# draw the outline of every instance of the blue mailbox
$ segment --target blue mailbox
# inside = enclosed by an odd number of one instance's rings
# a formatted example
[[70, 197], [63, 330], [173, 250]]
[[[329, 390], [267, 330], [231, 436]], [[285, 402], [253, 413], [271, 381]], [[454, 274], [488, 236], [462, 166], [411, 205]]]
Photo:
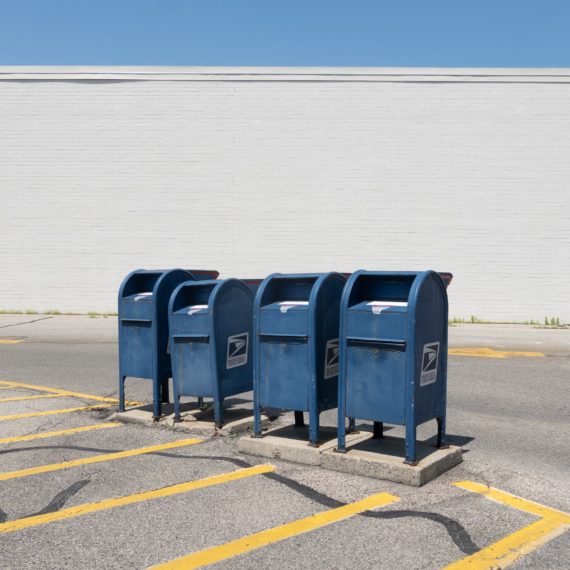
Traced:
[[171, 375], [171, 362], [168, 346], [168, 303], [173, 290], [184, 281], [208, 278], [215, 279], [219, 273], [214, 271], [174, 269], [168, 270], [140, 270], [131, 272], [121, 283], [118, 298], [119, 352], [119, 411], [125, 411], [125, 392], [124, 387], [126, 376], [153, 380], [153, 416], [157, 421], [161, 414], [161, 403], [168, 402], [168, 380]]
[[251, 347], [253, 308], [253, 297], [249, 286], [236, 278], [217, 281], [185, 282], [178, 286], [171, 297], [169, 305], [170, 342], [172, 362], [175, 422], [180, 420], [180, 408], [179, 397], [184, 396], [198, 397], [200, 404], [204, 397], [213, 398], [215, 423], [218, 428], [223, 424], [223, 401], [225, 397], [252, 390], [252, 368]]
[[[341, 301], [340, 332], [340, 360], [338, 422], [338, 451], [345, 452], [345, 417], [374, 421], [374, 437], [382, 437], [383, 423], [406, 425], [405, 463], [416, 464], [416, 426], [435, 418], [438, 425], [437, 445], [441, 447], [445, 432], [447, 372], [448, 326], [448, 303], [445, 283], [442, 277], [434, 271], [416, 272], [377, 272], [361, 270], [353, 274], [347, 282]], [[447, 283], [451, 280], [451, 275], [445, 275]]]
[[309, 435], [310, 445], [317, 446], [319, 442], [319, 413], [336, 407], [338, 394], [338, 347], [339, 303], [346, 278], [338, 273], [321, 274], [273, 275], [266, 278], [258, 289], [254, 304], [254, 436], [261, 437], [261, 409], [267, 407], [295, 411], [295, 425], [303, 426], [303, 411], [309, 412]]

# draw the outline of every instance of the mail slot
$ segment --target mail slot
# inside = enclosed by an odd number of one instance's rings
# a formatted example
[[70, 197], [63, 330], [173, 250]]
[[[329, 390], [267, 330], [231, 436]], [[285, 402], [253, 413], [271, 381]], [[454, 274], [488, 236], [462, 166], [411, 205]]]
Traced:
[[340, 273], [321, 274], [271, 275], [262, 282], [255, 297], [254, 308], [254, 437], [261, 437], [261, 410], [266, 407], [295, 411], [295, 425], [303, 425], [303, 412], [309, 412], [309, 443], [315, 447], [319, 441], [319, 413], [336, 407], [338, 394], [338, 334], [340, 297], [346, 280]]
[[168, 380], [171, 376], [171, 362], [168, 346], [168, 303], [173, 290], [184, 281], [200, 279], [215, 279], [219, 273], [214, 271], [173, 269], [169, 270], [140, 270], [131, 272], [121, 283], [118, 298], [119, 374], [119, 411], [125, 411], [125, 382], [126, 376], [153, 380], [153, 417], [157, 420], [161, 414], [162, 402], [168, 402]]
[[253, 298], [249, 285], [237, 279], [214, 281], [186, 282], [178, 286], [172, 295], [169, 306], [170, 340], [172, 363], [175, 421], [180, 421], [180, 396], [196, 396], [201, 402], [203, 398], [213, 398], [214, 416], [216, 426], [221, 427], [223, 423], [223, 402], [226, 397], [252, 390], [252, 365], [251, 350]]
[[438, 425], [437, 443], [441, 447], [445, 432], [447, 372], [448, 324], [448, 304], [445, 281], [435, 271], [394, 273], [384, 272], [358, 271], [349, 278], [343, 293], [340, 311], [340, 359], [338, 425], [338, 451], [345, 452], [346, 417], [373, 421], [375, 436], [382, 437], [383, 423], [406, 425], [405, 462], [411, 464], [416, 463], [416, 426], [435, 418]]

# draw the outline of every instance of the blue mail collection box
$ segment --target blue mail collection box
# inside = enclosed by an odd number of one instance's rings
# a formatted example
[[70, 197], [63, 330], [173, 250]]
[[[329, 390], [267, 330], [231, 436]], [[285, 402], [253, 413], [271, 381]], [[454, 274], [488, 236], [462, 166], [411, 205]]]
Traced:
[[168, 302], [173, 291], [181, 282], [198, 279], [215, 279], [219, 273], [214, 271], [173, 269], [169, 270], [140, 270], [131, 272], [123, 281], [120, 287], [118, 298], [119, 352], [119, 411], [125, 411], [125, 393], [124, 386], [126, 377], [135, 377], [153, 380], [153, 418], [158, 419], [161, 414], [161, 402], [168, 402], [168, 380], [171, 375], [171, 362], [168, 347]]
[[346, 281], [345, 277], [338, 273], [321, 274], [273, 275], [266, 278], [260, 286], [255, 297], [254, 310], [254, 436], [261, 437], [261, 411], [264, 407], [295, 410], [295, 425], [303, 425], [303, 411], [309, 412], [309, 437], [311, 445], [318, 445], [319, 435], [319, 412], [336, 407], [338, 394], [338, 334], [340, 297]]
[[252, 390], [252, 365], [251, 350], [253, 298], [250, 288], [245, 282], [235, 279], [217, 281], [186, 282], [178, 286], [172, 295], [169, 306], [170, 340], [172, 362], [175, 420], [180, 420], [180, 396], [197, 396], [200, 402], [204, 397], [213, 398], [215, 423], [219, 428], [223, 423], [223, 401], [225, 397]]
[[[416, 463], [416, 426], [435, 418], [438, 423], [438, 447], [445, 436], [448, 329], [448, 303], [445, 284], [441, 276], [433, 271], [400, 273], [359, 271], [351, 276], [346, 285], [341, 302], [339, 399], [338, 416], [338, 451], [345, 452], [345, 417], [373, 420], [375, 437], [382, 437], [383, 422], [406, 426], [406, 463]], [[452, 279], [447, 273], [446, 283]]]

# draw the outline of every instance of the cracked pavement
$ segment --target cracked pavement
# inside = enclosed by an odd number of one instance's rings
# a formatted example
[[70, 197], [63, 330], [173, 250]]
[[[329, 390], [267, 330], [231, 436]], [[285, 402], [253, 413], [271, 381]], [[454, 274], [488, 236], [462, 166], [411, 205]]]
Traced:
[[[206, 488], [39, 525], [2, 535], [0, 550], [3, 568], [143, 568], [385, 491], [400, 498], [398, 502], [216, 564], [220, 568], [337, 568], [438, 569], [474, 552], [536, 520], [533, 516], [451, 486], [455, 481], [468, 480], [486, 484], [567, 512], [570, 508], [568, 469], [570, 462], [569, 409], [570, 331], [476, 325], [450, 328], [451, 346], [484, 346], [497, 349], [544, 351], [547, 357], [494, 359], [454, 356], [449, 357], [448, 426], [451, 441], [465, 447], [464, 463], [420, 489], [276, 460], [268, 461], [238, 454], [236, 437], [215, 438], [196, 445], [0, 481], [0, 523], [59, 512], [73, 507], [162, 488], [265, 463], [275, 465], [276, 471]], [[117, 395], [116, 318], [54, 317], [37, 321], [32, 315], [0, 315], [0, 337], [21, 338], [21, 343], [0, 346], [0, 380], [28, 383], [105, 396]], [[2, 473], [171, 442], [189, 437], [169, 430], [122, 424], [114, 429], [99, 429], [62, 436], [0, 445]], [[0, 422], [0, 439], [87, 426], [108, 421], [113, 407], [58, 415], [46, 415]], [[512, 568], [567, 568], [568, 532], [516, 562]], [[30, 413], [97, 404], [91, 400], [65, 397], [0, 403], [0, 414]], [[149, 400], [151, 382], [130, 380], [127, 385], [127, 399]], [[30, 390], [2, 389], [0, 397], [29, 395]], [[420, 439], [433, 437], [435, 429], [429, 424], [417, 431]], [[322, 425], [335, 425], [335, 411], [323, 414]], [[291, 416], [283, 416], [278, 422], [292, 421]], [[402, 434], [396, 427], [389, 434]]]

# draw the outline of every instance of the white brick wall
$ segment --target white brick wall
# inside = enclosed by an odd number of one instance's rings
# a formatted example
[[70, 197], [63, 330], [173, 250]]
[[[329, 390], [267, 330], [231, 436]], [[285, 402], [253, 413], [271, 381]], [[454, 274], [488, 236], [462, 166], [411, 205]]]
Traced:
[[536, 78], [532, 73], [504, 71], [502, 76], [465, 77], [460, 71], [445, 78], [436, 69], [419, 78], [404, 70], [398, 77], [364, 76], [282, 75], [287, 69], [266, 75], [210, 75], [199, 70], [189, 78], [167, 74], [136, 81], [117, 72], [87, 78], [69, 73], [41, 80], [30, 71], [17, 75], [0, 67], [0, 309], [87, 311], [115, 310], [117, 289], [123, 276], [132, 269], [179, 266], [217, 268], [223, 276], [262, 277], [274, 271], [291, 272], [368, 269], [436, 269], [454, 272], [455, 278], [450, 290], [451, 316], [525, 320], [555, 317], [570, 323], [570, 70]]

